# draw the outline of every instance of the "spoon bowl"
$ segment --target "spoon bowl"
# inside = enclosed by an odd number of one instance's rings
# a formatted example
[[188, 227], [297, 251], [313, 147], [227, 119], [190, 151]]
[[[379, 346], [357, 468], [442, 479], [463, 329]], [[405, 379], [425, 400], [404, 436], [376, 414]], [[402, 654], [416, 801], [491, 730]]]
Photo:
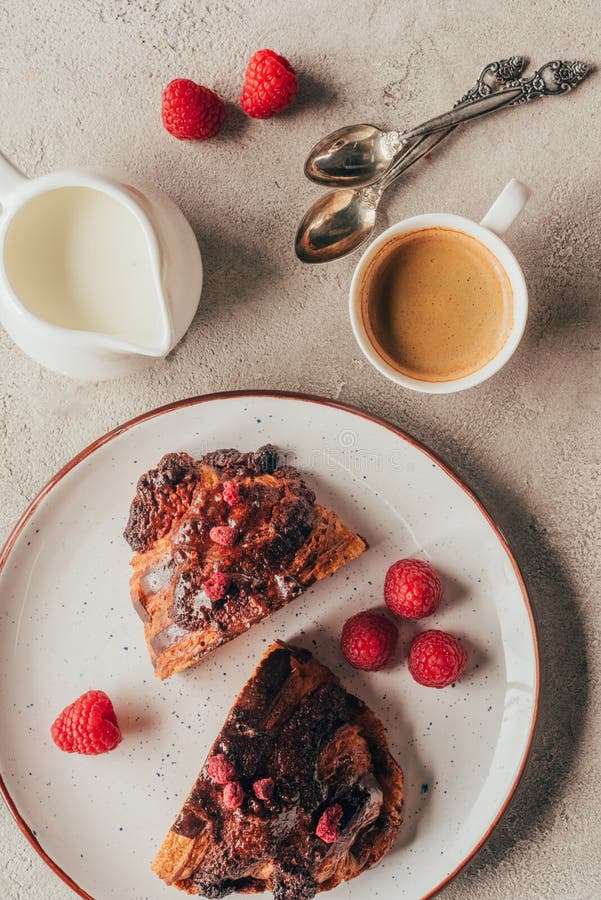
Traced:
[[298, 229], [295, 242], [296, 256], [305, 263], [325, 263], [346, 255], [354, 250], [369, 238], [375, 227], [377, 203], [370, 203], [367, 199], [364, 191], [355, 191], [349, 188], [326, 193], [315, 202], [305, 215]]
[[388, 170], [398, 146], [390, 137], [391, 133], [387, 133], [370, 124], [359, 124], [341, 128], [326, 136], [313, 147], [305, 163], [305, 174], [307, 178], [317, 183], [333, 187], [354, 187], [366, 185], [378, 179]]

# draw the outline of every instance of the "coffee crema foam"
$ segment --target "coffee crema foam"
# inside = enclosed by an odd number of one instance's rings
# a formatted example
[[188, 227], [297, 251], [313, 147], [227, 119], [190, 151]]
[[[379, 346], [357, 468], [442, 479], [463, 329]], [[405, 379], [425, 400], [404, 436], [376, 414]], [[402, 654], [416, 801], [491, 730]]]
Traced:
[[379, 355], [398, 372], [415, 379], [430, 382], [454, 381], [476, 372], [493, 359], [505, 344], [513, 324], [513, 293], [509, 277], [495, 255], [480, 241], [460, 231], [434, 226], [391, 238], [372, 259], [363, 278], [361, 289], [361, 306], [363, 322], [370, 340]]

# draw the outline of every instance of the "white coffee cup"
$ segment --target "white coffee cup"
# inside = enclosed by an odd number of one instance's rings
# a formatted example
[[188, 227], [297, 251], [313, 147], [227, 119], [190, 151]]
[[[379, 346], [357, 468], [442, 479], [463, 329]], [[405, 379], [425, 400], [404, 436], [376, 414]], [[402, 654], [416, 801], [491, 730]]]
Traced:
[[[527, 320], [528, 298], [526, 283], [522, 270], [514, 255], [501, 238], [523, 209], [530, 195], [530, 189], [513, 178], [503, 190], [479, 224], [463, 216], [441, 213], [424, 214], [406, 219], [388, 228], [374, 241], [360, 259], [353, 276], [350, 289], [350, 319], [355, 337], [363, 353], [376, 369], [392, 381], [411, 390], [427, 393], [452, 393], [480, 384], [497, 372], [507, 363], [521, 340]], [[372, 260], [390, 240], [402, 235], [430, 228], [444, 228], [461, 232], [477, 240], [492, 252], [508, 276], [513, 296], [513, 323], [505, 342], [494, 357], [482, 367], [466, 376], [450, 381], [423, 381], [401, 373], [385, 360], [369, 338], [362, 314], [362, 290], [363, 280]]]

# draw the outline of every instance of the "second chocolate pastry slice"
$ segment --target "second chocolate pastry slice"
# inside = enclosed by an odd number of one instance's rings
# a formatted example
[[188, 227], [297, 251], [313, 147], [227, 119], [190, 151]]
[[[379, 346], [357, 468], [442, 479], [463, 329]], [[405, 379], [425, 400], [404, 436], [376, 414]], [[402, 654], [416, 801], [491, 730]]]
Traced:
[[153, 869], [165, 882], [190, 893], [216, 899], [235, 892], [252, 893], [271, 890], [277, 900], [304, 900], [354, 877], [379, 861], [391, 849], [400, 825], [403, 794], [403, 773], [389, 752], [382, 723], [362, 701], [347, 692], [333, 673], [305, 650], [278, 642], [272, 645], [235, 702], [188, 797], [155, 858]]
[[337, 513], [316, 503], [315, 496], [294, 467], [280, 465], [278, 449], [268, 444], [255, 452], [243, 453], [233, 449], [213, 451], [197, 461], [186, 453], [170, 453], [139, 479], [124, 537], [135, 552], [132, 562], [131, 594], [134, 605], [144, 622], [145, 636], [157, 677], [163, 679], [187, 667], [291, 601], [312, 584], [333, 573], [365, 551], [367, 543], [342, 523]]

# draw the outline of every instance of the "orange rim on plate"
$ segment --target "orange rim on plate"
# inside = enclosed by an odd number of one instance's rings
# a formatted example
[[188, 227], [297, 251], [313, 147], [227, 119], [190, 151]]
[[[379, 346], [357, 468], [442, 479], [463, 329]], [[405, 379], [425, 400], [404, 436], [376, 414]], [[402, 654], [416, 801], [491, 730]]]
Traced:
[[[241, 390], [218, 392], [194, 397], [167, 404], [133, 418], [94, 441], [82, 450], [54, 475], [31, 502], [13, 528], [0, 553], [0, 574], [6, 564], [15, 542], [42, 501], [65, 475], [102, 446], [138, 424], [177, 409], [206, 402], [237, 397], [268, 397], [290, 399], [339, 409], [373, 422], [387, 429], [422, 452], [440, 467], [474, 502], [496, 535], [507, 555], [518, 581], [530, 622], [535, 658], [535, 689], [532, 721], [525, 751], [518, 772], [502, 806], [488, 829], [469, 854], [443, 881], [420, 900], [429, 900], [441, 891], [474, 857], [487, 841], [505, 813], [521, 780], [531, 752], [537, 719], [540, 695], [540, 662], [537, 629], [534, 614], [522, 573], [505, 536], [481, 500], [441, 458], [418, 440], [379, 416], [368, 413], [352, 405], [309, 394], [271, 390]], [[75, 883], [71, 877], [44, 851], [29, 825], [23, 820], [0, 774], [0, 792], [21, 831], [46, 864], [71, 888], [84, 900], [97, 900]]]

